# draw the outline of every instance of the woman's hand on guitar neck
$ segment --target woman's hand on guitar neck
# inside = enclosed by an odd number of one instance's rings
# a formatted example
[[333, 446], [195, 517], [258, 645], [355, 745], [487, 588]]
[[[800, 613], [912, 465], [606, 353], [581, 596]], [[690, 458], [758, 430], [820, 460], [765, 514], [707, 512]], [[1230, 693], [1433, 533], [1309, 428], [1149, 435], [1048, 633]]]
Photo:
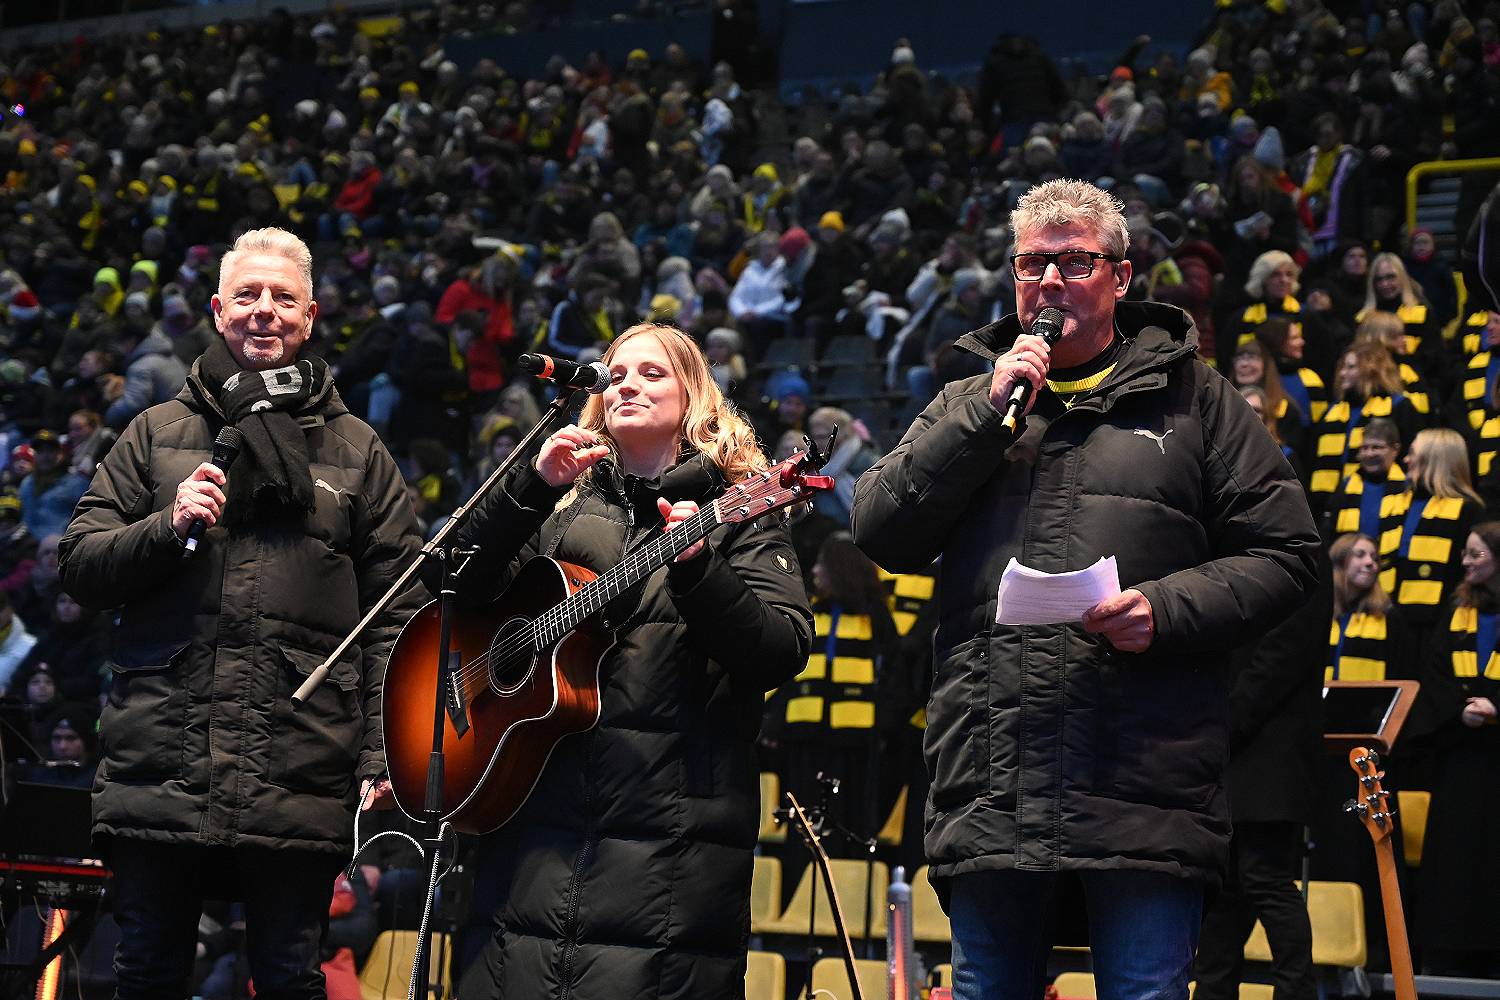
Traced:
[[553, 433], [542, 445], [535, 462], [536, 471], [547, 483], [555, 488], [571, 485], [580, 475], [608, 454], [609, 450], [596, 434], [570, 424]]
[[[658, 509], [665, 521], [665, 530], [669, 530], [677, 524], [697, 513], [699, 506], [693, 501], [679, 501], [673, 505], [663, 497], [657, 497]], [[705, 539], [700, 539], [676, 556], [675, 562], [684, 562], [700, 554], [705, 546]]]

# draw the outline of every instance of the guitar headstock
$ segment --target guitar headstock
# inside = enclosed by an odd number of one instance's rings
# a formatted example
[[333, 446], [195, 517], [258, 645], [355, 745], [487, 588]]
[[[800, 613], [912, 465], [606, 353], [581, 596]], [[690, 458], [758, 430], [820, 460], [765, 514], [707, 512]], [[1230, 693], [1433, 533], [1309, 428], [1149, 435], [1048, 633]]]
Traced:
[[817, 474], [825, 459], [813, 450], [794, 453], [787, 459], [730, 487], [713, 505], [719, 521], [725, 524], [756, 519], [774, 511], [810, 501], [815, 492], [834, 488], [834, 478]]
[[1392, 834], [1394, 811], [1389, 802], [1389, 793], [1382, 788], [1381, 780], [1386, 775], [1379, 769], [1380, 759], [1376, 752], [1363, 747], [1355, 747], [1349, 751], [1349, 764], [1358, 777], [1356, 797], [1346, 802], [1344, 807], [1345, 811], [1355, 814], [1364, 825], [1376, 844], [1389, 839]]

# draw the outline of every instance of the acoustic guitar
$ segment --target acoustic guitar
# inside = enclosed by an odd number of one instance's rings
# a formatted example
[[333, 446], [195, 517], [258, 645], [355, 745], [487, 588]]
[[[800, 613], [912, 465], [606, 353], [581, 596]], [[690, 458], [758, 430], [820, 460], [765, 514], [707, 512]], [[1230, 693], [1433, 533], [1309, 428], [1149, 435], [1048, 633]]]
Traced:
[[[487, 833], [506, 823], [523, 806], [557, 743], [566, 736], [593, 728], [600, 716], [600, 665], [616, 640], [597, 617], [610, 602], [722, 524], [754, 520], [772, 512], [807, 502], [816, 491], [833, 488], [833, 478], [815, 474], [823, 460], [812, 447], [763, 472], [739, 482], [710, 504], [639, 547], [605, 574], [543, 556], [529, 560], [494, 604], [479, 609], [455, 609], [451, 617], [450, 655], [444, 683], [444, 817], [460, 832]], [[382, 705], [384, 738], [391, 783], [398, 805], [412, 818], [421, 818], [432, 742], [439, 650], [439, 602], [433, 600], [412, 617], [393, 646], [386, 673]]]
[[1416, 1000], [1417, 994], [1391, 835], [1394, 821], [1394, 811], [1389, 802], [1389, 793], [1383, 789], [1381, 780], [1386, 774], [1379, 769], [1379, 755], [1363, 746], [1349, 751], [1349, 763], [1358, 777], [1356, 797], [1346, 803], [1344, 808], [1358, 817], [1372, 837], [1377, 860], [1391, 966], [1397, 1000]]

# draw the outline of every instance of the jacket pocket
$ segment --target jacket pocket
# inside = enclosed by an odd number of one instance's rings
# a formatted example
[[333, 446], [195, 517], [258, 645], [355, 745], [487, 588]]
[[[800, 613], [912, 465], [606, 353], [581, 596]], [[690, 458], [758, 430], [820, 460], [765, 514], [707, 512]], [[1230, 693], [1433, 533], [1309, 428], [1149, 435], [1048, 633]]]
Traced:
[[190, 701], [182, 671], [189, 645], [166, 644], [149, 649], [126, 648], [110, 663], [111, 687], [100, 719], [101, 755], [106, 778], [113, 781], [149, 783], [179, 779], [183, 775], [186, 757], [187, 712]]
[[283, 660], [273, 717], [274, 742], [271, 751], [268, 781], [289, 790], [339, 798], [347, 794], [352, 783], [364, 729], [363, 708], [359, 693], [360, 648], [352, 645], [332, 667], [327, 677], [301, 708], [295, 707], [290, 697], [323, 661], [326, 654], [284, 645], [281, 650]]

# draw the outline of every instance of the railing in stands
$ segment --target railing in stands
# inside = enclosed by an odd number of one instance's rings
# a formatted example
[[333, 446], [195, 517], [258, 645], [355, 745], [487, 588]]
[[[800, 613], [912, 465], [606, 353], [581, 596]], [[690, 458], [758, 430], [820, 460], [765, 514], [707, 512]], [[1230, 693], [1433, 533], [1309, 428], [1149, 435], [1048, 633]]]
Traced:
[[[1420, 182], [1429, 177], [1453, 175], [1481, 171], [1500, 172], [1500, 158], [1478, 158], [1474, 159], [1429, 161], [1416, 164], [1408, 171], [1406, 181], [1405, 220], [1408, 234], [1415, 228], [1417, 223], [1417, 205]], [[1464, 234], [1455, 234], [1460, 243]]]

